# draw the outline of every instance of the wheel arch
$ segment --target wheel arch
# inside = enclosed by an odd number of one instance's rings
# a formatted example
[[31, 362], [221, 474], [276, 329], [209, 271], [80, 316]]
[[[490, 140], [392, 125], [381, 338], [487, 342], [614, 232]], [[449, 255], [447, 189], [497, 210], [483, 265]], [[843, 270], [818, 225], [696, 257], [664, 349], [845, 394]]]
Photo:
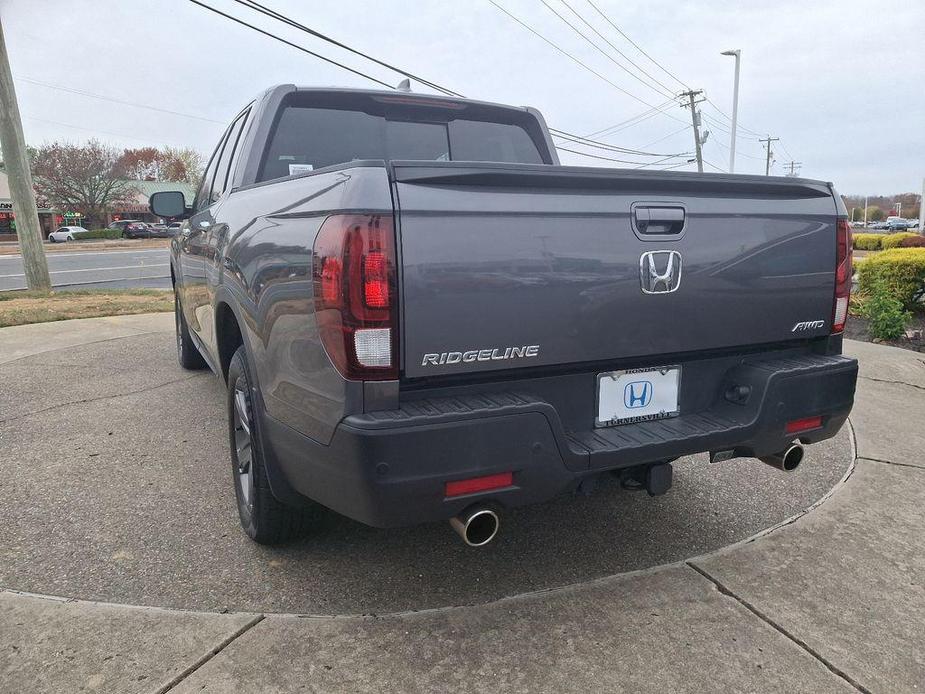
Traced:
[[228, 370], [232, 357], [239, 346], [245, 345], [244, 332], [241, 323], [235, 310], [227, 300], [220, 299], [216, 302], [215, 311], [215, 326], [216, 348], [219, 364], [220, 374], [227, 383]]

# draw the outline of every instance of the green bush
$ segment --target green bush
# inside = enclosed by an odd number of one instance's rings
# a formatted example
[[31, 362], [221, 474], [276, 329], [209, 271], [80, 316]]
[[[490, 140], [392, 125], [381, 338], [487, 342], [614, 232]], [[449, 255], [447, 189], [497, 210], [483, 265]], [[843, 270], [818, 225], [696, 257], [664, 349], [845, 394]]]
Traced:
[[885, 340], [896, 340], [904, 334], [906, 325], [911, 316], [910, 312], [904, 309], [902, 302], [892, 294], [885, 282], [878, 282], [872, 289], [871, 295], [864, 301], [863, 308], [864, 315], [869, 319], [869, 330], [872, 337]]
[[875, 287], [882, 284], [885, 291], [900, 302], [906, 308], [913, 308], [925, 294], [925, 248], [895, 248], [869, 257], [857, 268], [859, 292], [868, 297], [873, 297]]
[[78, 239], [117, 239], [121, 238], [121, 231], [117, 229], [96, 229], [74, 236]]
[[863, 233], [853, 234], [853, 248], [856, 250], [881, 250], [881, 242], [884, 237], [884, 234]]
[[881, 248], [884, 250], [900, 247], [903, 241], [907, 239], [917, 237], [919, 234], [907, 232], [899, 232], [891, 235], [884, 236], [881, 243]]
[[900, 247], [903, 248], [914, 248], [925, 247], [925, 236], [920, 235], [916, 234], [915, 236], [905, 239], [901, 242]]

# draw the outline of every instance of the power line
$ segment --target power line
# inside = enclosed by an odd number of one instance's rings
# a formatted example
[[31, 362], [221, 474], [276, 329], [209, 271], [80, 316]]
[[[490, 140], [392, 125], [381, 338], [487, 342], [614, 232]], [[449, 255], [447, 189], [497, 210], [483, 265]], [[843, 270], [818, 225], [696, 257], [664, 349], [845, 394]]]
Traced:
[[[726, 134], [731, 134], [731, 130], [712, 118], [704, 114], [704, 118], [710, 126]], [[754, 140], [744, 135], [737, 134], [736, 137], [738, 143], [754, 144]], [[737, 149], [736, 155], [756, 159], [764, 160], [764, 156], [757, 157], [740, 151]], [[717, 144], [727, 149], [729, 148], [717, 138]]]
[[[464, 98], [463, 95], [448, 88], [421, 77], [405, 69], [386, 63], [323, 34], [294, 20], [287, 16], [253, 0], [234, 0], [240, 4], [286, 24], [292, 26], [347, 50], [386, 67], [404, 76], [412, 78], [445, 94]], [[585, 140], [588, 146], [597, 146], [604, 149], [610, 149], [612, 146], [585, 138], [580, 138]], [[550, 128], [551, 131], [578, 138], [582, 137], [571, 133]], [[374, 79], [364, 73], [360, 73], [370, 79]], [[202, 4], [194, 0], [190, 0], [198, 4]]]
[[639, 164], [639, 162], [619, 159], [615, 158], [592, 154], [571, 149], [565, 147], [557, 146], [556, 148], [562, 151], [570, 152], [579, 155], [596, 159], [604, 160], [628, 164]]
[[[762, 161], [764, 160], [764, 156], [756, 156], [752, 155], [742, 152], [737, 149], [736, 156], [742, 156], [751, 159]], [[724, 143], [718, 138], [714, 138], [713, 142], [714, 142], [722, 148], [727, 151], [729, 151], [729, 146]]]
[[587, 0], [588, 4], [618, 32], [622, 36], [637, 49], [640, 53], [646, 57], [663, 71], [687, 90], [690, 90], [690, 87], [657, 61], [645, 51], [628, 36], [591, 0]]
[[[692, 91], [689, 86], [652, 57], [625, 33], [597, 6], [593, 0], [587, 0], [588, 4], [623, 37], [664, 72], [677, 82], [683, 86], [688, 91]], [[722, 116], [727, 120], [731, 122], [732, 118], [707, 97], [705, 97], [706, 102]], [[737, 123], [737, 130], [741, 130], [751, 135], [760, 137], [760, 133], [744, 126], [740, 123]], [[737, 140], [740, 136], [736, 133]], [[564, 4], [566, 0], [561, 0]], [[731, 133], [731, 129], [726, 131]]]
[[555, 129], [549, 129], [554, 135], [578, 144], [589, 146], [594, 146], [599, 149], [603, 149], [626, 154], [631, 154], [639, 156], [666, 157], [677, 156], [663, 153], [653, 153], [641, 150], [620, 147], [598, 142], [598, 141], [571, 135]]
[[[646, 163], [636, 167], [637, 169], [641, 168], [645, 168], [651, 166], [653, 166], [668, 160], [671, 157], [664, 157], [666, 158], [652, 162]], [[686, 164], [691, 162], [689, 160], [685, 160], [682, 164]], [[692, 153], [686, 153], [688, 156]]]
[[660, 109], [674, 102], [674, 97], [671, 100], [664, 102], [657, 108], [649, 109], [633, 117], [596, 131], [590, 133], [585, 137], [608, 136], [638, 124], [658, 114]]
[[[574, 56], [540, 33], [531, 27], [493, 0], [488, 0], [492, 5], [539, 38], [559, 52], [564, 55], [584, 69], [606, 82], [622, 93], [650, 108], [656, 108], [656, 107], [624, 89]], [[660, 111], [665, 115], [679, 122], [684, 122], [667, 113]]]
[[643, 146], [648, 147], [663, 141], [671, 137], [687, 130], [688, 126], [685, 124], [683, 127], [664, 136], [654, 141]]
[[[731, 123], [732, 118], [728, 115], [713, 102], [707, 97], [706, 100], [708, 104], [722, 116]], [[744, 126], [740, 123], [737, 123], [737, 130], [741, 130], [749, 134], [756, 136], [760, 136], [759, 132], [752, 130]]]
[[663, 83], [654, 77], [635, 62], [602, 34], [576, 10], [565, 0], [558, 0], [615, 51], [648, 78], [663, 88], [667, 94], [674, 96], [674, 90]]
[[79, 89], [45, 82], [27, 77], [19, 76], [14, 79], [25, 82], [56, 90], [110, 102], [163, 113], [224, 125], [224, 122], [192, 114], [180, 112], [144, 104], [115, 98]]
[[[393, 87], [361, 71], [349, 67], [325, 57], [271, 33], [218, 10], [198, 0], [189, 0], [193, 3], [217, 14], [256, 31], [264, 35], [282, 42], [299, 50], [338, 66], [390, 89]], [[613, 150], [615, 146], [582, 137], [573, 133], [566, 131], [550, 128], [550, 132], [580, 140], [579, 144], [586, 146], [596, 147], [600, 149]], [[282, 22], [300, 28], [304, 27], [304, 30], [314, 35], [319, 33], [292, 20], [282, 14], [260, 4], [258, 11]], [[394, 66], [388, 65], [389, 69], [391, 69], [404, 75], [409, 76], [447, 94], [464, 98], [463, 95], [441, 86], [435, 83], [416, 76], [410, 72]], [[354, 50], [344, 44], [336, 42], [341, 46], [353, 51], [357, 54], [367, 58], [372, 59], [372, 57], [360, 52]], [[649, 154], [635, 150], [626, 150], [625, 153], [632, 154], [645, 155]], [[253, 0], [249, 0], [248, 6], [255, 10], [258, 4]], [[643, 101], [643, 103], [651, 108], [657, 108]], [[617, 151], [623, 152], [625, 148], [617, 148]], [[329, 37], [325, 37], [325, 40], [335, 41]], [[500, 9], [508, 14], [504, 9], [496, 5]], [[669, 114], [664, 114], [677, 120]], [[634, 162], [624, 162], [627, 163], [636, 163]], [[387, 65], [378, 61], [381, 64]], [[238, 2], [241, 0], [234, 0]]]
[[462, 95], [403, 69], [383, 61], [339, 41], [300, 23], [287, 16], [259, 3], [255, 0], [235, 0], [237, 3], [271, 17], [338, 47], [421, 83], [445, 94], [460, 97]]
[[[661, 96], [672, 96], [671, 90], [666, 87], [659, 89], [644, 80], [618, 61], [563, 16], [545, 0], [540, 0], [543, 5], [548, 9], [557, 17], [590, 45], [618, 67], [646, 87], [653, 90]], [[583, 21], [585, 20], [579, 15], [576, 15]], [[563, 2], [571, 11], [572, 8]]]
[[[23, 113], [23, 117], [36, 121], [91, 133], [107, 135], [151, 144], [154, 138], [140, 138], [123, 134], [94, 128], [92, 129], [74, 125], [67, 123], [24, 114]], [[172, 144], [181, 147], [185, 147], [189, 145], [167, 140], [159, 140], [157, 141]]]
[[385, 82], [360, 71], [321, 55], [287, 40], [279, 36], [255, 26], [197, 0], [188, 0], [192, 3], [232, 21], [258, 32], [268, 37], [290, 46], [298, 50], [348, 71], [354, 74], [365, 78], [389, 89], [393, 89], [393, 86]]

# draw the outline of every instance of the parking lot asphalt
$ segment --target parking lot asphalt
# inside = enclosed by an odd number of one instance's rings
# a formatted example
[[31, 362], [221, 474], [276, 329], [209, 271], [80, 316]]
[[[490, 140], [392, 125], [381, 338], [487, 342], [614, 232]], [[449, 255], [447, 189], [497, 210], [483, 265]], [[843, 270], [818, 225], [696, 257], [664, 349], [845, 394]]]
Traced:
[[[925, 430], [925, 362], [918, 353], [846, 340], [846, 352], [859, 358], [861, 369], [851, 427], [830, 445], [836, 458], [848, 452], [848, 475], [809, 509], [749, 540], [693, 556], [700, 535], [717, 541], [719, 524], [744, 532], [735, 519], [752, 512], [738, 497], [779, 510], [780, 498], [754, 493], [733, 468], [719, 475], [696, 460], [679, 465], [678, 484], [667, 496], [653, 501], [614, 489], [569, 502], [571, 517], [556, 502], [536, 509], [536, 518], [509, 518], [498, 544], [481, 553], [463, 548], [442, 524], [398, 531], [370, 531], [342, 521], [329, 523], [314, 539], [279, 550], [256, 549], [239, 535], [218, 460], [198, 453], [220, 423], [210, 403], [222, 389], [211, 376], [167, 373], [170, 360], [157, 340], [169, 334], [171, 315], [94, 319], [0, 330], [0, 379], [27, 384], [0, 395], [0, 528], [0, 691], [229, 692], [251, 691], [401, 692], [572, 692], [607, 691], [916, 692], [925, 680], [925, 515]], [[178, 610], [86, 601], [94, 596], [142, 595], [139, 605], [169, 604], [185, 591], [195, 594], [188, 603], [224, 603], [244, 593], [266, 605], [268, 596], [303, 590], [314, 614], [274, 614], [278, 611]], [[626, 573], [589, 555], [649, 557], [652, 547], [670, 546], [689, 559]], [[459, 606], [410, 611], [364, 610], [363, 605], [447, 605], [471, 596]], [[17, 592], [11, 580], [60, 594], [67, 588], [82, 591], [63, 598]], [[90, 347], [89, 357], [111, 360], [111, 374], [70, 357]], [[530, 586], [550, 586], [493, 600], [489, 596]], [[577, 579], [552, 588], [568, 563]], [[731, 483], [724, 492], [710, 493], [723, 474]], [[815, 446], [802, 467], [819, 466]], [[688, 546], [672, 545], [672, 533], [682, 533]], [[145, 359], [164, 368], [159, 376], [142, 363]], [[477, 580], [480, 591], [454, 588]], [[186, 497], [174, 477], [197, 493]]]
[[505, 514], [499, 539], [484, 550], [465, 547], [445, 522], [393, 530], [375, 530], [333, 514], [310, 536], [283, 547], [267, 548], [251, 543], [238, 528], [228, 457], [223, 385], [211, 372], [185, 373], [176, 363], [170, 322], [164, 332], [126, 337], [26, 357], [0, 367], [0, 426], [3, 430], [0, 466], [7, 481], [0, 521], [10, 541], [0, 565], [0, 585], [19, 590], [106, 601], [192, 609], [329, 614], [379, 613], [474, 604], [682, 560], [739, 541], [797, 514], [828, 492], [844, 475], [852, 459], [847, 431], [832, 441], [811, 447], [806, 462], [793, 474], [784, 474], [751, 459], [710, 465], [703, 455], [676, 462], [674, 488], [662, 498], [622, 489], [614, 478], [607, 478], [589, 498], [568, 496]]
[[[130, 250], [102, 250], [70, 251], [66, 253], [48, 253], [46, 257], [53, 286], [57, 288], [170, 288], [170, 273], [168, 251], [164, 248]], [[21, 255], [0, 255], [0, 292], [26, 288], [26, 284]]]

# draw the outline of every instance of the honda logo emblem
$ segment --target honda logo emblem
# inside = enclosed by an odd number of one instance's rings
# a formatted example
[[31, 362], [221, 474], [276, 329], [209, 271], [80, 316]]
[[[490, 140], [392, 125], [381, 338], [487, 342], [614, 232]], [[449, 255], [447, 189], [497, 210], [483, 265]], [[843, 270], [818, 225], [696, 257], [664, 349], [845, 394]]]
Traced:
[[640, 258], [640, 278], [642, 291], [647, 294], [670, 293], [676, 291], [680, 285], [682, 265], [681, 253], [675, 251], [661, 250], [643, 253]]
[[630, 409], [647, 407], [651, 401], [653, 393], [653, 387], [651, 381], [636, 381], [627, 384], [624, 389], [624, 403], [625, 407]]

